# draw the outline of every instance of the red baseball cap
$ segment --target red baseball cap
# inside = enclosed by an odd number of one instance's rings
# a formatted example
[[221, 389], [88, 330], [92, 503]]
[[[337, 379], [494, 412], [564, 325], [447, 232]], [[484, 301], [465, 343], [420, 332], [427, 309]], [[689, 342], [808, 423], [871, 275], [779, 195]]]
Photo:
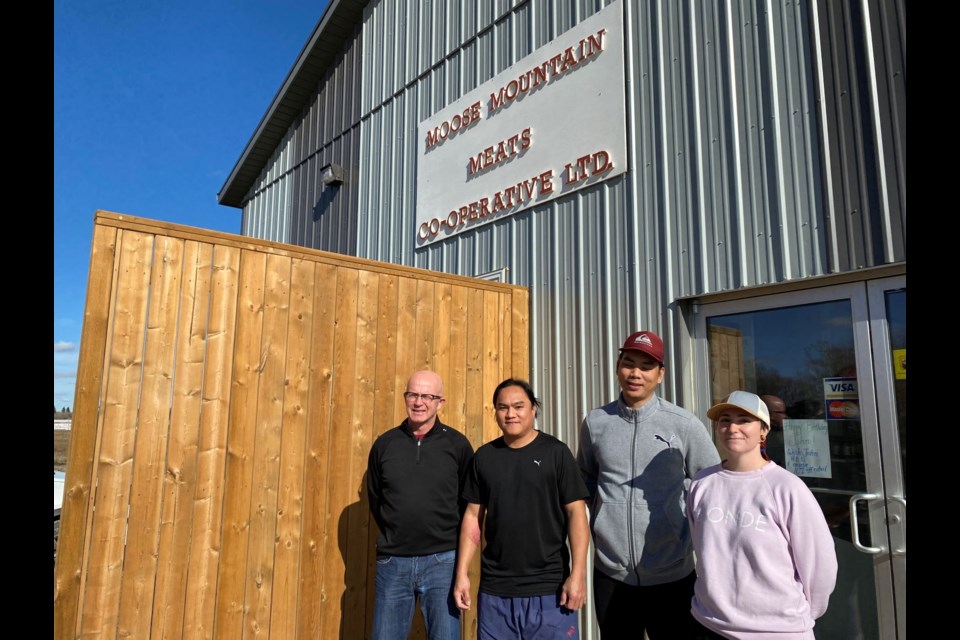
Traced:
[[625, 350], [639, 351], [651, 357], [663, 366], [664, 359], [664, 350], [663, 343], [660, 337], [654, 333], [647, 331], [640, 331], [630, 334], [620, 349], [621, 354]]

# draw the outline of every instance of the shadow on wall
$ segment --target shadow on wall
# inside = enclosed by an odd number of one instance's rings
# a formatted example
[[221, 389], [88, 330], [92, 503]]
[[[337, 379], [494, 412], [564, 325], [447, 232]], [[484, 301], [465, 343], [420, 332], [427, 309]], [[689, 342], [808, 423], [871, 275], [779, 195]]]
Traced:
[[[343, 509], [338, 522], [338, 545], [344, 565], [344, 587], [341, 606], [340, 640], [371, 637], [375, 591], [376, 557], [376, 539], [380, 532], [370, 512], [367, 499], [366, 470], [362, 477], [357, 493], [358, 500]], [[427, 636], [421, 612], [416, 606], [409, 640], [426, 640]], [[350, 531], [358, 531], [362, 529], [369, 531], [366, 537], [348, 535]]]

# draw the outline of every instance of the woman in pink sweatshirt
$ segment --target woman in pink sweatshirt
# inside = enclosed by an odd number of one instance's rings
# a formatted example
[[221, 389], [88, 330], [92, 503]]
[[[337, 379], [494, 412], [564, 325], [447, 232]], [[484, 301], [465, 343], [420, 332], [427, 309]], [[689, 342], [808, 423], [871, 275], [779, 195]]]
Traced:
[[808, 487], [796, 476], [768, 459], [762, 448], [771, 423], [767, 406], [756, 394], [735, 390], [726, 400], [712, 407], [706, 414], [714, 421], [722, 458], [721, 464], [701, 470], [694, 478], [687, 497], [687, 509], [697, 561], [697, 579], [691, 613], [702, 626], [701, 638], [812, 640], [815, 620], [824, 614], [836, 582], [837, 564], [834, 542], [819, 505]]

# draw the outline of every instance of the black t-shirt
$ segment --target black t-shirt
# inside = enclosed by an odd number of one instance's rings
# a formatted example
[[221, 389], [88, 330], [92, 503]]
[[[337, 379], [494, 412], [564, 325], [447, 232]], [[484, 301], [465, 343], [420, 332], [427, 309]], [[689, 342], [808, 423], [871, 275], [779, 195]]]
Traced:
[[565, 505], [588, 497], [588, 492], [571, 451], [565, 444], [549, 434], [538, 432], [537, 439], [518, 450], [508, 447], [502, 437], [479, 447], [471, 464], [462, 495], [465, 501], [486, 506], [484, 529], [487, 544], [482, 553], [480, 590], [500, 597], [525, 597], [558, 593], [569, 572], [569, 551], [566, 543], [567, 533]]

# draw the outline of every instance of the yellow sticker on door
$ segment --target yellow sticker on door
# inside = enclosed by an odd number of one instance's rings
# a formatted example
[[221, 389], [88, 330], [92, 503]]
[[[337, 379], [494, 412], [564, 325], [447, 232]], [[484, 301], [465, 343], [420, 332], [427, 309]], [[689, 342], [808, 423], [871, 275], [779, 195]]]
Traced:
[[906, 348], [902, 349], [895, 349], [892, 351], [895, 377], [898, 380], [906, 380]]

